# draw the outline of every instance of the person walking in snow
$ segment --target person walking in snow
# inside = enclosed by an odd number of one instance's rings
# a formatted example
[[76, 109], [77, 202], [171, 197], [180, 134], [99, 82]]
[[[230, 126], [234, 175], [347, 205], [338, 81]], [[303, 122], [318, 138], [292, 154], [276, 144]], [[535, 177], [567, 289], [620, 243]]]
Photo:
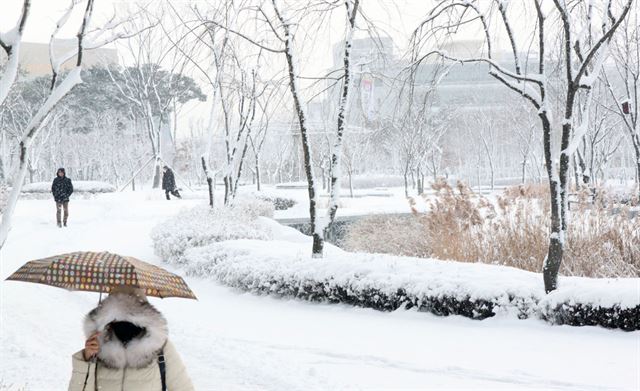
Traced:
[[173, 171], [169, 167], [165, 165], [163, 168], [162, 189], [165, 191], [166, 199], [170, 200], [170, 194], [171, 194], [178, 198], [182, 198], [181, 197], [176, 187], [175, 178]]
[[[69, 215], [68, 209], [69, 199], [74, 190], [71, 179], [66, 176], [65, 168], [59, 168], [53, 181], [51, 189], [56, 206], [56, 218], [58, 227], [67, 226], [68, 215]], [[65, 215], [61, 216], [63, 211]]]
[[68, 391], [193, 391], [194, 388], [179, 354], [168, 338], [167, 321], [159, 311], [147, 301], [144, 290], [126, 286], [118, 286], [112, 290], [111, 294], [86, 316], [84, 322], [84, 331], [87, 338], [84, 349], [77, 352], [71, 357], [73, 370]]

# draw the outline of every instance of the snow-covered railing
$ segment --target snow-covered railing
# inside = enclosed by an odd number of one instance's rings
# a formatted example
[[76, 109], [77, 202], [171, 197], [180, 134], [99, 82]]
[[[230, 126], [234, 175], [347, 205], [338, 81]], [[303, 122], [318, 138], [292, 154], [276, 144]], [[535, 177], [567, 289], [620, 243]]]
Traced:
[[[108, 183], [96, 181], [73, 181], [74, 193], [105, 193], [116, 192], [116, 187]], [[23, 186], [22, 193], [50, 193], [52, 182], [35, 182]]]

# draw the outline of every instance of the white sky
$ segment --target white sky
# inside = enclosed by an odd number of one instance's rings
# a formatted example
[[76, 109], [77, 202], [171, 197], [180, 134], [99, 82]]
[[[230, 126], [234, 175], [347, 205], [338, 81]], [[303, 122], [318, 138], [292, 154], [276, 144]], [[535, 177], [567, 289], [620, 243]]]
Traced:
[[[399, 52], [403, 52], [413, 30], [427, 13], [433, 3], [427, 0], [362, 0], [361, 9], [375, 25], [379, 34], [392, 36]], [[315, 40], [312, 50], [302, 53], [300, 66], [302, 74], [306, 76], [320, 76], [332, 65], [333, 59], [332, 46], [344, 38], [344, 11], [341, 6], [334, 14], [328, 27]], [[24, 41], [47, 43], [59, 17], [70, 4], [70, 0], [32, 0], [30, 15], [25, 28]], [[118, 10], [123, 14], [122, 10], [131, 5], [134, 1], [110, 0], [96, 0], [92, 25], [100, 26], [103, 21], [111, 17]], [[14, 25], [19, 15], [22, 4], [22, 0], [2, 0], [3, 6], [0, 15], [0, 30], [6, 31]], [[209, 110], [208, 103], [199, 103], [191, 107], [185, 107], [178, 122], [186, 125], [190, 121], [208, 116]], [[77, 8], [63, 30], [58, 34], [58, 38], [73, 38], [79, 28], [84, 7]], [[207, 6], [207, 1], [172, 1], [173, 5], [196, 3], [203, 8]], [[153, 8], [154, 3], [160, 5], [160, 0], [150, 0], [139, 2]], [[118, 50], [124, 62], [127, 63], [126, 50]], [[478, 36], [476, 30], [465, 34], [463, 38]], [[356, 33], [356, 38], [366, 33]], [[306, 0], [289, 0], [293, 2], [298, 1], [306, 2]], [[194, 74], [197, 80], [201, 78]], [[360, 26], [364, 26], [361, 20]]]
[[[375, 23], [380, 32], [390, 35], [397, 44], [407, 41], [413, 29], [424, 16], [432, 4], [427, 0], [363, 0], [360, 7]], [[25, 30], [24, 37], [25, 41], [36, 42], [48, 42], [57, 20], [70, 3], [70, 0], [32, 0], [30, 15]], [[95, 5], [93, 25], [99, 25], [100, 21], [112, 16], [115, 9], [125, 7], [134, 3], [147, 4], [152, 8], [154, 3], [160, 3], [162, 0], [133, 1], [115, 0], [96, 0]], [[14, 25], [19, 15], [23, 0], [2, 0], [2, 12], [0, 12], [0, 30], [5, 31]], [[73, 38], [78, 29], [83, 11], [82, 7], [78, 7], [59, 35], [60, 38]], [[342, 31], [329, 31], [329, 40], [332, 44], [338, 42], [342, 37]], [[172, 0], [171, 4], [198, 4], [203, 7], [209, 2], [203, 1]], [[335, 12], [342, 14], [342, 8]], [[306, 0], [293, 0], [304, 2]]]

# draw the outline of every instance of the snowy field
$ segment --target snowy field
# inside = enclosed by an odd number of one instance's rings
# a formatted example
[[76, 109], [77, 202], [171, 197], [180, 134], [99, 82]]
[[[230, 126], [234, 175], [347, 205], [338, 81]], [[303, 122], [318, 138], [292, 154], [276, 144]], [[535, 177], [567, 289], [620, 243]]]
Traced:
[[[456, 316], [444, 318], [412, 311], [381, 312], [338, 305], [325, 305], [255, 296], [238, 292], [208, 280], [186, 278], [200, 300], [150, 299], [169, 319], [171, 337], [181, 353], [197, 390], [396, 390], [400, 389], [575, 390], [640, 390], [640, 332], [625, 332], [592, 327], [551, 326], [536, 320], [519, 321], [501, 318], [476, 321]], [[14, 226], [0, 260], [0, 390], [65, 390], [71, 369], [70, 355], [83, 346], [81, 319], [97, 302], [97, 294], [70, 292], [45, 286], [3, 281], [7, 276], [28, 260], [58, 253], [82, 250], [105, 250], [138, 257], [153, 263], [161, 263], [153, 252], [149, 234], [154, 225], [185, 208], [205, 201], [196, 198], [167, 202], [162, 192], [101, 194], [91, 199], [73, 200], [70, 206], [70, 228], [60, 229], [55, 226], [55, 210], [52, 200], [25, 200], [18, 204]], [[348, 209], [359, 211], [376, 207], [374, 200], [357, 203], [357, 197]], [[392, 200], [407, 202], [397, 195], [379, 200], [383, 211], [393, 211]], [[396, 208], [402, 209], [407, 204], [396, 204]]]

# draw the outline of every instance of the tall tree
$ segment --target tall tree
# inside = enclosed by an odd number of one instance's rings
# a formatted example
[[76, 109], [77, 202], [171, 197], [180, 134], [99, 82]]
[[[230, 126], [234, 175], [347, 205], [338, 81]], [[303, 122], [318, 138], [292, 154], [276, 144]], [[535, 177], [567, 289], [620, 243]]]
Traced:
[[[462, 63], [485, 63], [489, 65], [489, 74], [520, 96], [535, 109], [540, 120], [544, 146], [545, 163], [549, 182], [551, 208], [550, 241], [543, 268], [545, 291], [550, 292], [557, 288], [557, 278], [564, 254], [566, 233], [568, 225], [568, 192], [570, 160], [588, 128], [588, 116], [581, 116], [585, 121], [575, 126], [574, 115], [578, 109], [577, 98], [581, 96], [586, 103], [584, 107], [588, 110], [592, 88], [609, 53], [609, 46], [614, 35], [629, 13], [633, 0], [625, 0], [621, 7], [614, 7], [612, 0], [597, 8], [592, 2], [585, 0], [574, 1], [570, 6], [563, 0], [532, 0], [526, 3], [529, 8], [533, 8], [532, 19], [523, 21], [527, 31], [526, 36], [517, 35], [514, 27], [513, 4], [498, 0], [486, 2], [446, 0], [437, 4], [414, 32], [413, 49], [420, 52], [427, 42], [435, 43], [438, 48], [419, 57], [419, 62], [432, 55]], [[471, 57], [462, 57], [444, 50], [442, 43], [466, 25], [478, 24], [484, 38], [485, 54]], [[510, 45], [511, 65], [500, 63], [494, 58], [496, 42], [501, 35], [506, 37]], [[559, 62], [563, 68], [558, 87], [552, 88], [549, 78], [549, 70]], [[530, 55], [536, 57], [536, 69], [532, 70], [527, 64]], [[553, 121], [554, 102], [557, 102], [560, 121]], [[535, 52], [526, 52], [532, 39], [536, 41]], [[443, 25], [460, 27], [442, 29]]]

